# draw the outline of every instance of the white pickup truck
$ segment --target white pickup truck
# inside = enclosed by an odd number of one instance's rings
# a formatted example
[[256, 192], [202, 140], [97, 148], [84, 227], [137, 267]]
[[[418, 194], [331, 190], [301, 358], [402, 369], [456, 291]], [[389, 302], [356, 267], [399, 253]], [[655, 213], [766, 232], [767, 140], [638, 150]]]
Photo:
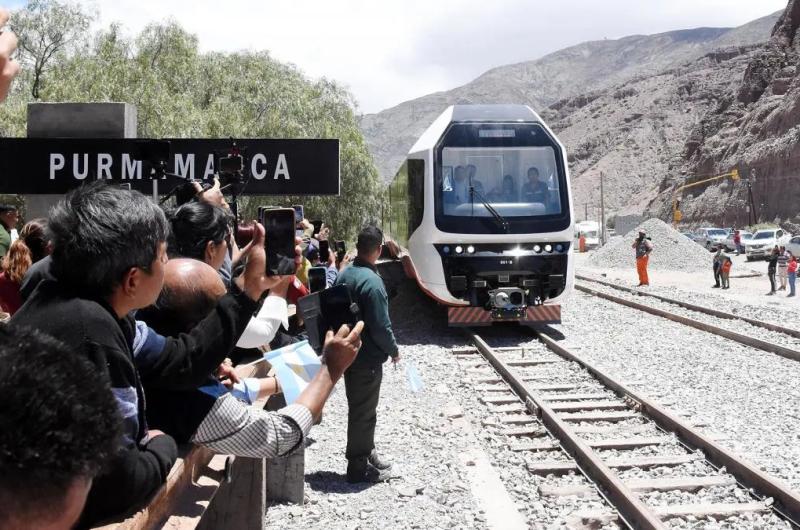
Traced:
[[792, 236], [779, 227], [772, 229], [763, 229], [756, 232], [751, 239], [744, 242], [746, 258], [748, 261], [759, 258], [766, 258], [772, 251], [775, 246], [786, 246], [789, 242]]

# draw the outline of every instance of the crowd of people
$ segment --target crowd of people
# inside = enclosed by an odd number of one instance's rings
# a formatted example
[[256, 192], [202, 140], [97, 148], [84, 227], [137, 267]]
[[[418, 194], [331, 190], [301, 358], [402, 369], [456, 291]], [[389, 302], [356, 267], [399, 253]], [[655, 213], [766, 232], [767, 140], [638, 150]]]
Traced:
[[[767, 258], [767, 274], [770, 284], [770, 290], [766, 295], [773, 296], [779, 291], [789, 291], [786, 297], [795, 297], [798, 262], [797, 256], [783, 246], [775, 245]], [[654, 251], [654, 246], [651, 240], [644, 231], [639, 231], [638, 236], [632, 245], [635, 253], [636, 265], [639, 281], [638, 286], [648, 286], [649, 282], [647, 267], [650, 254]], [[730, 275], [733, 264], [732, 259], [720, 245], [713, 255], [711, 263], [715, 283], [712, 288], [730, 289]], [[739, 230], [735, 230], [733, 240], [738, 256], [743, 250]]]
[[[386, 242], [379, 228], [367, 225], [358, 235], [355, 253], [343, 253], [326, 244], [334, 228], [302, 220], [297, 227], [294, 275], [267, 275], [264, 226], [254, 221], [247, 229], [250, 241], [239, 247], [237, 225], [218, 185], [184, 187], [175, 206], [166, 211], [138, 192], [96, 181], [67, 193], [50, 211], [47, 218], [30, 220], [12, 237], [19, 214], [14, 206], [0, 206], [0, 305], [7, 321], [0, 330], [0, 529], [88, 527], [142, 508], [164, 481], [177, 458], [177, 443], [194, 443], [224, 454], [260, 458], [283, 457], [303, 445], [338, 380], [344, 379], [348, 403], [347, 482], [375, 482], [393, 477], [392, 465], [376, 451], [374, 438], [383, 362], [400, 360], [388, 313], [388, 295], [375, 266]], [[294, 402], [273, 413], [252, 404], [282, 390], [276, 377], [239, 379], [233, 366], [249, 355], [261, 356], [266, 349], [305, 340], [302, 318], [289, 319], [289, 304], [310, 293], [309, 270], [324, 268], [324, 288], [345, 284], [361, 315], [355, 325], [327, 331], [321, 353], [321, 368]], [[0, 32], [0, 102], [4, 99], [19, 68], [11, 58], [17, 42], [11, 31]], [[7, 23], [8, 13], [0, 8], [0, 29]]]
[[[391, 465], [375, 450], [374, 435], [383, 362], [390, 358], [400, 360], [388, 313], [388, 296], [375, 267], [384, 243], [380, 229], [367, 225], [358, 236], [356, 257], [319, 254], [321, 245], [332, 229], [316, 232], [306, 219], [299, 225], [295, 251], [297, 276], [266, 276], [264, 228], [256, 222], [251, 226], [252, 240], [240, 249], [233, 238], [236, 226], [228, 208], [218, 200], [218, 185], [199, 190], [191, 200], [166, 212], [138, 192], [93, 182], [69, 193], [52, 208], [48, 217], [27, 222], [3, 259], [0, 295], [2, 306], [12, 316], [4, 331], [6, 338], [87, 361], [83, 385], [97, 385], [105, 391], [90, 412], [98, 424], [88, 429], [99, 449], [95, 458], [86, 457], [87, 473], [61, 485], [64, 498], [85, 499], [85, 508], [64, 511], [85, 527], [140, 507], [165, 480], [177, 456], [177, 443], [195, 443], [220, 453], [267, 459], [287, 455], [302, 444], [337, 381], [343, 377], [349, 406], [346, 479], [351, 482], [378, 481], [392, 477]], [[239, 380], [232, 366], [250, 354], [258, 355], [271, 344], [282, 345], [306, 339], [301, 323], [289, 326], [289, 300], [309, 294], [308, 274], [301, 281], [300, 272], [323, 266], [327, 280], [325, 287], [344, 283], [360, 309], [361, 321], [354, 327], [328, 331], [322, 354], [323, 368], [296, 401], [274, 413], [251, 406], [256, 400], [282, 391], [275, 377]], [[0, 446], [3, 463], [18, 469], [9, 475], [24, 482], [47, 472], [25, 456], [27, 436], [15, 438], [7, 431]], [[14, 411], [14, 419], [3, 418], [4, 425], [34, 423], [56, 443], [60, 433], [69, 433], [63, 416], [46, 416], [52, 423], [44, 425], [33, 409]], [[14, 359], [11, 344], [3, 354], [12, 359], [0, 374], [0, 393], [24, 383], [15, 370], [27, 359]], [[67, 391], [56, 380], [39, 390], [56, 396]], [[0, 498], [16, 501], [17, 490], [0, 486]], [[74, 432], [63, 444], [77, 443], [89, 450]], [[73, 407], [91, 406], [74, 399]]]

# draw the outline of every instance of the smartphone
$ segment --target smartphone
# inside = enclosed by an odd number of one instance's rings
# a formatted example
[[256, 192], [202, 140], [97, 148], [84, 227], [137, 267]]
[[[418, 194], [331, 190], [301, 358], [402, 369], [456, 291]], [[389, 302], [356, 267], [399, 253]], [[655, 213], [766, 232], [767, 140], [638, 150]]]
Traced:
[[335, 250], [337, 258], [337, 262], [341, 262], [346, 254], [346, 249], [345, 242], [340, 240], [336, 240], [334, 244], [335, 246]]
[[321, 229], [323, 222], [324, 221], [318, 220], [314, 220], [313, 222], [312, 220], [313, 230], [314, 228], [313, 233], [314, 236], [318, 235]]
[[321, 263], [327, 264], [328, 263], [330, 247], [329, 248], [329, 243], [327, 240], [319, 241], [319, 249], [320, 259]]
[[327, 287], [327, 272], [326, 267], [316, 266], [310, 268], [308, 272], [309, 284], [309, 289], [311, 293], [322, 291]]
[[262, 210], [262, 223], [265, 229], [266, 263], [266, 275], [271, 276], [291, 275], [295, 273], [295, 213], [293, 209], [285, 208]]
[[336, 286], [299, 298], [297, 304], [305, 322], [310, 344], [317, 352], [321, 353], [327, 331], [332, 330], [338, 331], [342, 324], [348, 324], [352, 329], [360, 318], [358, 305], [352, 302], [346, 284], [341, 284]]
[[320, 310], [326, 321], [327, 325], [326, 332], [329, 328], [335, 332], [343, 325], [346, 324], [352, 329], [359, 320], [359, 310], [358, 305], [353, 302], [346, 284], [340, 284], [320, 292]]
[[293, 205], [292, 208], [294, 209], [295, 213], [295, 224], [298, 225], [303, 221], [304, 217], [304, 209], [303, 205]]

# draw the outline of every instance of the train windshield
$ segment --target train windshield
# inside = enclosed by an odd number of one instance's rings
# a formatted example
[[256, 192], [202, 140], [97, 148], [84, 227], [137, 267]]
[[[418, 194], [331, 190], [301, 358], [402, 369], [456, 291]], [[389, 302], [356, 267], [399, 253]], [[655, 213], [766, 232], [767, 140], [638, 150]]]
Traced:
[[494, 215], [490, 209], [494, 209], [501, 217], [534, 217], [560, 214], [562, 210], [560, 187], [554, 149], [548, 146], [543, 147], [485, 148], [444, 147], [442, 154], [442, 180], [441, 193], [444, 216], [489, 217]]

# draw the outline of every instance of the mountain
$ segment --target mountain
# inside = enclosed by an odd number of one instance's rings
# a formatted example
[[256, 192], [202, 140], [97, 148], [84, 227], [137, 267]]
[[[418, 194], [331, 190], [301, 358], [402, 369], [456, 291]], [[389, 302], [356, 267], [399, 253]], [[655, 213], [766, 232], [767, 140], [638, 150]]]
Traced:
[[[794, 234], [800, 229], [800, 98], [800, 0], [791, 0], [773, 29], [770, 40], [751, 55], [742, 75], [723, 92], [713, 107], [705, 112], [692, 129], [686, 140], [681, 161], [684, 175], [720, 174], [736, 168], [744, 179], [732, 184], [714, 184], [683, 198], [681, 210], [690, 220], [739, 226], [749, 224], [751, 217], [747, 207], [753, 202], [757, 222], [781, 222]], [[661, 184], [662, 193], [650, 204], [650, 212], [663, 217], [668, 215], [665, 204], [683, 179], [668, 176]]]
[[737, 28], [703, 28], [675, 31], [647, 36], [637, 35], [615, 40], [592, 41], [561, 50], [536, 60], [494, 68], [467, 84], [449, 91], [435, 93], [406, 102], [381, 112], [362, 116], [359, 124], [384, 182], [390, 180], [404, 159], [408, 150], [429, 124], [449, 105], [459, 103], [526, 103], [539, 112], [559, 101], [621, 85], [632, 80], [656, 75], [707, 55], [715, 49], [734, 46], [743, 47], [766, 41], [779, 15], [775, 14], [754, 21]]

